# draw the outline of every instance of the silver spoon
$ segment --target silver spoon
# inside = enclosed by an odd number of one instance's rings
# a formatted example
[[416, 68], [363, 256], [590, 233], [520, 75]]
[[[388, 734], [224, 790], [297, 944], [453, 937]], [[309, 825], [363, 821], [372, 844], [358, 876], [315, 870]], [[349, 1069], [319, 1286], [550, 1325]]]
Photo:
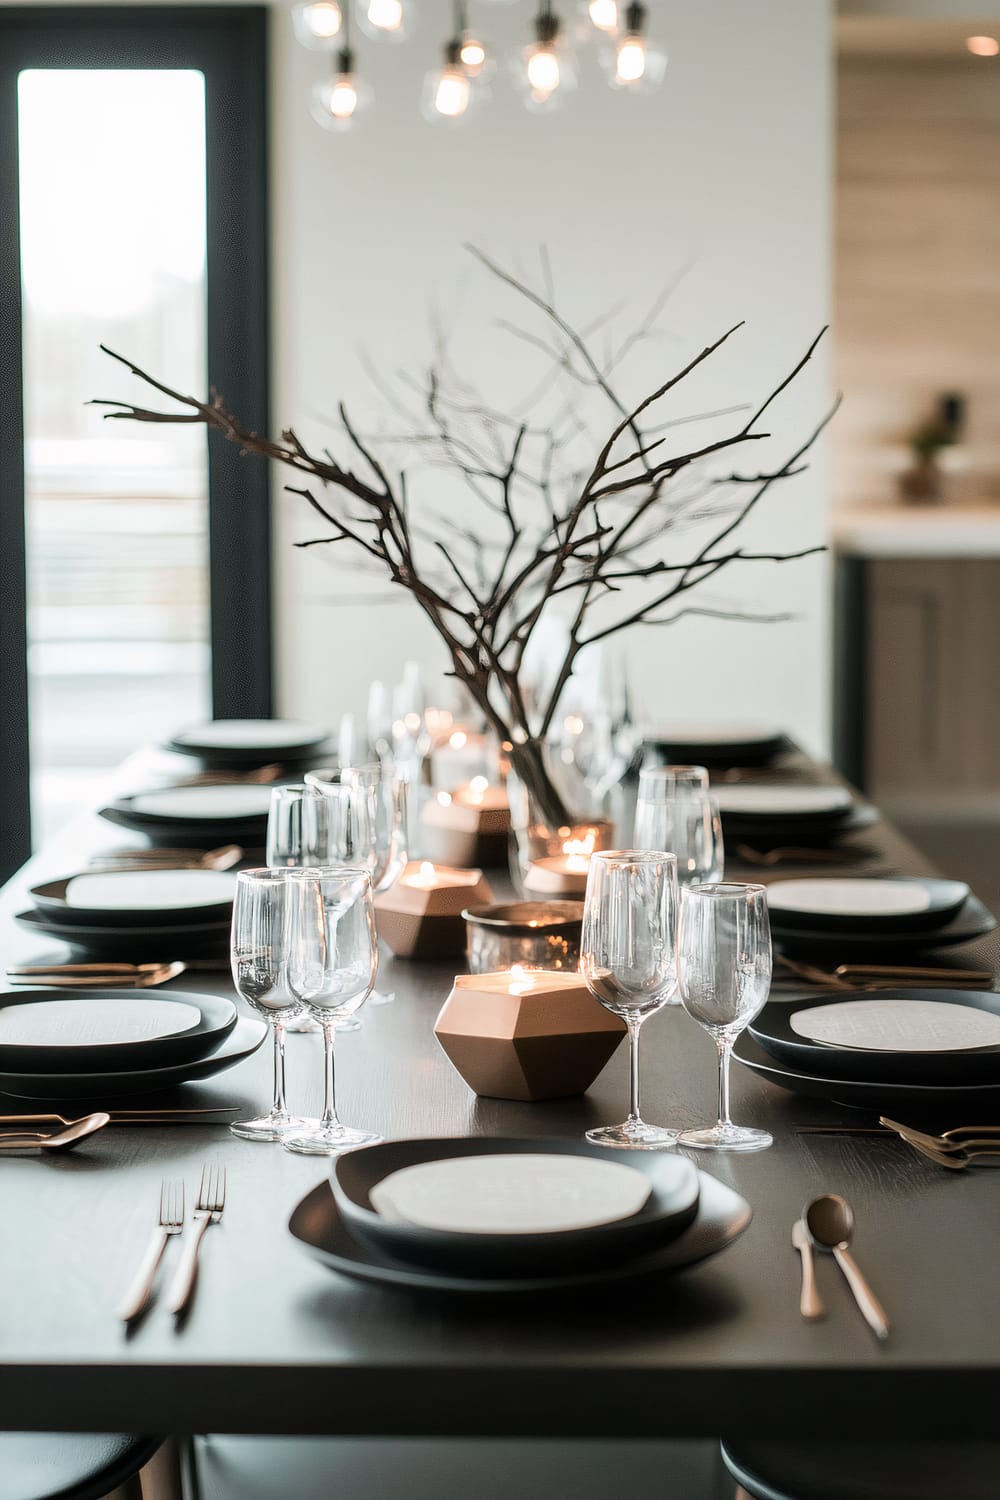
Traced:
[[845, 1277], [861, 1312], [869, 1326], [880, 1340], [888, 1337], [889, 1323], [884, 1310], [869, 1286], [848, 1248], [854, 1225], [854, 1217], [850, 1206], [844, 1198], [835, 1194], [825, 1194], [811, 1201], [804, 1210], [803, 1218], [813, 1243], [820, 1248], [832, 1253]]
[[88, 1136], [103, 1128], [110, 1122], [110, 1115], [105, 1112], [95, 1112], [73, 1121], [64, 1129], [53, 1133], [29, 1132], [16, 1132], [0, 1135], [0, 1150], [14, 1150], [37, 1149], [57, 1151], [70, 1149]]

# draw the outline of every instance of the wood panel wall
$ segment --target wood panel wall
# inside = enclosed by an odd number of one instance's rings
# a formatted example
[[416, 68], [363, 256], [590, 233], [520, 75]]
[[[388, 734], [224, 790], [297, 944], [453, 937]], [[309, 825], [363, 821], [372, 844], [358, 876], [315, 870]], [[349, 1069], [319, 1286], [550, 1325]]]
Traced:
[[834, 500], [839, 504], [879, 503], [896, 499], [896, 475], [906, 461], [905, 436], [928, 414], [938, 393], [955, 390], [968, 394], [969, 412], [966, 443], [952, 458], [964, 466], [951, 480], [951, 498], [1000, 501], [1000, 59], [961, 58], [952, 61], [841, 58], [838, 71], [835, 336], [837, 382], [846, 399], [832, 430]]

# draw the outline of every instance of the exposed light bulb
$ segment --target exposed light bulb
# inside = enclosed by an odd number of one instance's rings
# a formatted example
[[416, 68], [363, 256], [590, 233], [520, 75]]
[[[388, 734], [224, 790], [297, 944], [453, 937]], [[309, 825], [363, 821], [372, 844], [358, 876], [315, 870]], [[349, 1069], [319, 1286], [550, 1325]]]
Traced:
[[482, 42], [473, 37], [466, 36], [461, 41], [460, 60], [469, 77], [475, 77], [481, 72], [486, 62], [487, 56], [486, 49]]
[[616, 61], [616, 76], [620, 83], [636, 83], [644, 76], [646, 69], [646, 45], [641, 37], [627, 36], [618, 47]]
[[471, 90], [468, 76], [461, 69], [445, 68], [438, 78], [433, 105], [440, 115], [452, 119], [464, 115], [469, 106]]
[[530, 54], [527, 65], [528, 82], [536, 95], [546, 99], [559, 87], [561, 79], [559, 61], [552, 44], [539, 44]]
[[984, 57], [992, 57], [1000, 54], [1000, 41], [994, 37], [985, 35], [969, 36], [966, 40], [966, 48], [972, 55]]
[[590, 21], [596, 29], [605, 32], [613, 32], [617, 30], [618, 22], [618, 11], [617, 0], [590, 0], [588, 11]]
[[367, 18], [372, 27], [385, 32], [398, 32], [403, 26], [403, 9], [402, 0], [368, 0], [367, 11]]
[[323, 50], [329, 48], [342, 29], [343, 20], [340, 5], [333, 0], [315, 0], [315, 2], [296, 5], [293, 10], [293, 25], [297, 39], [305, 46], [315, 50]]
[[340, 75], [335, 81], [330, 91], [329, 110], [334, 119], [344, 121], [351, 119], [356, 111], [358, 104], [358, 92], [353, 77], [349, 75]]

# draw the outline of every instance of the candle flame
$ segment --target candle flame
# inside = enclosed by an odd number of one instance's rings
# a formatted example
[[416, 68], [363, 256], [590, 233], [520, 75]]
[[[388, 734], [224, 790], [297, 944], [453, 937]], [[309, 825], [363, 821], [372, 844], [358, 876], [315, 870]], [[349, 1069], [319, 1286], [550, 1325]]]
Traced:
[[565, 868], [568, 873], [586, 875], [589, 871], [590, 857], [593, 853], [596, 845], [596, 831], [590, 827], [584, 837], [572, 837], [565, 840], [562, 847], [566, 857]]
[[510, 987], [511, 994], [519, 996], [530, 993], [536, 983], [536, 977], [533, 972], [525, 969], [523, 965], [513, 964], [511, 970], [512, 981]]
[[446, 791], [439, 791], [436, 795], [436, 799], [439, 805], [443, 807], [446, 807], [450, 805], [452, 801], [452, 797], [450, 793]]
[[461, 730], [457, 730], [450, 735], [449, 742], [450, 746], [455, 749], [461, 749], [467, 744], [468, 736], [466, 732]]
[[436, 868], [430, 861], [422, 861], [418, 873], [410, 874], [405, 877], [406, 884], [420, 888], [429, 888], [438, 884]]
[[472, 778], [469, 785], [469, 801], [473, 804], [477, 805], [483, 802], [484, 796], [489, 784], [487, 777], [481, 775]]

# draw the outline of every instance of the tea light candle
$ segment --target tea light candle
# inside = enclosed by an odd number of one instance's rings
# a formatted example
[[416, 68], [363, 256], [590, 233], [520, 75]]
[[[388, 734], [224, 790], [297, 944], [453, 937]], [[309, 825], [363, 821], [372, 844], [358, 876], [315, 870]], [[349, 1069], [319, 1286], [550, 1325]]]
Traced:
[[506, 792], [502, 787], [492, 786], [484, 775], [451, 791], [438, 791], [422, 810], [421, 819], [427, 853], [453, 866], [476, 866], [502, 864], [506, 858], [510, 816]]
[[584, 906], [579, 902], [552, 900], [469, 907], [464, 912], [467, 929], [467, 958], [471, 974], [498, 971], [520, 964], [532, 969], [573, 971], [577, 969]]
[[450, 1061], [478, 1095], [528, 1101], [568, 1096], [585, 1092], [625, 1036], [625, 1024], [596, 1001], [578, 974], [528, 970], [516, 964], [508, 971], [458, 976], [435, 1025], [435, 1035]]
[[489, 768], [490, 752], [490, 743], [485, 734], [475, 733], [456, 724], [445, 738], [434, 745], [430, 755], [432, 780], [434, 784], [450, 790], [481, 776]]
[[584, 837], [570, 837], [563, 843], [562, 853], [531, 861], [524, 878], [525, 889], [539, 894], [565, 896], [584, 896], [586, 889], [591, 857], [596, 847], [596, 833], [591, 828]]
[[427, 958], [459, 955], [464, 948], [464, 921], [461, 913], [470, 901], [492, 900], [492, 892], [481, 871], [442, 866], [426, 861], [408, 863], [396, 884], [375, 897], [376, 919], [379, 933], [397, 956]]

